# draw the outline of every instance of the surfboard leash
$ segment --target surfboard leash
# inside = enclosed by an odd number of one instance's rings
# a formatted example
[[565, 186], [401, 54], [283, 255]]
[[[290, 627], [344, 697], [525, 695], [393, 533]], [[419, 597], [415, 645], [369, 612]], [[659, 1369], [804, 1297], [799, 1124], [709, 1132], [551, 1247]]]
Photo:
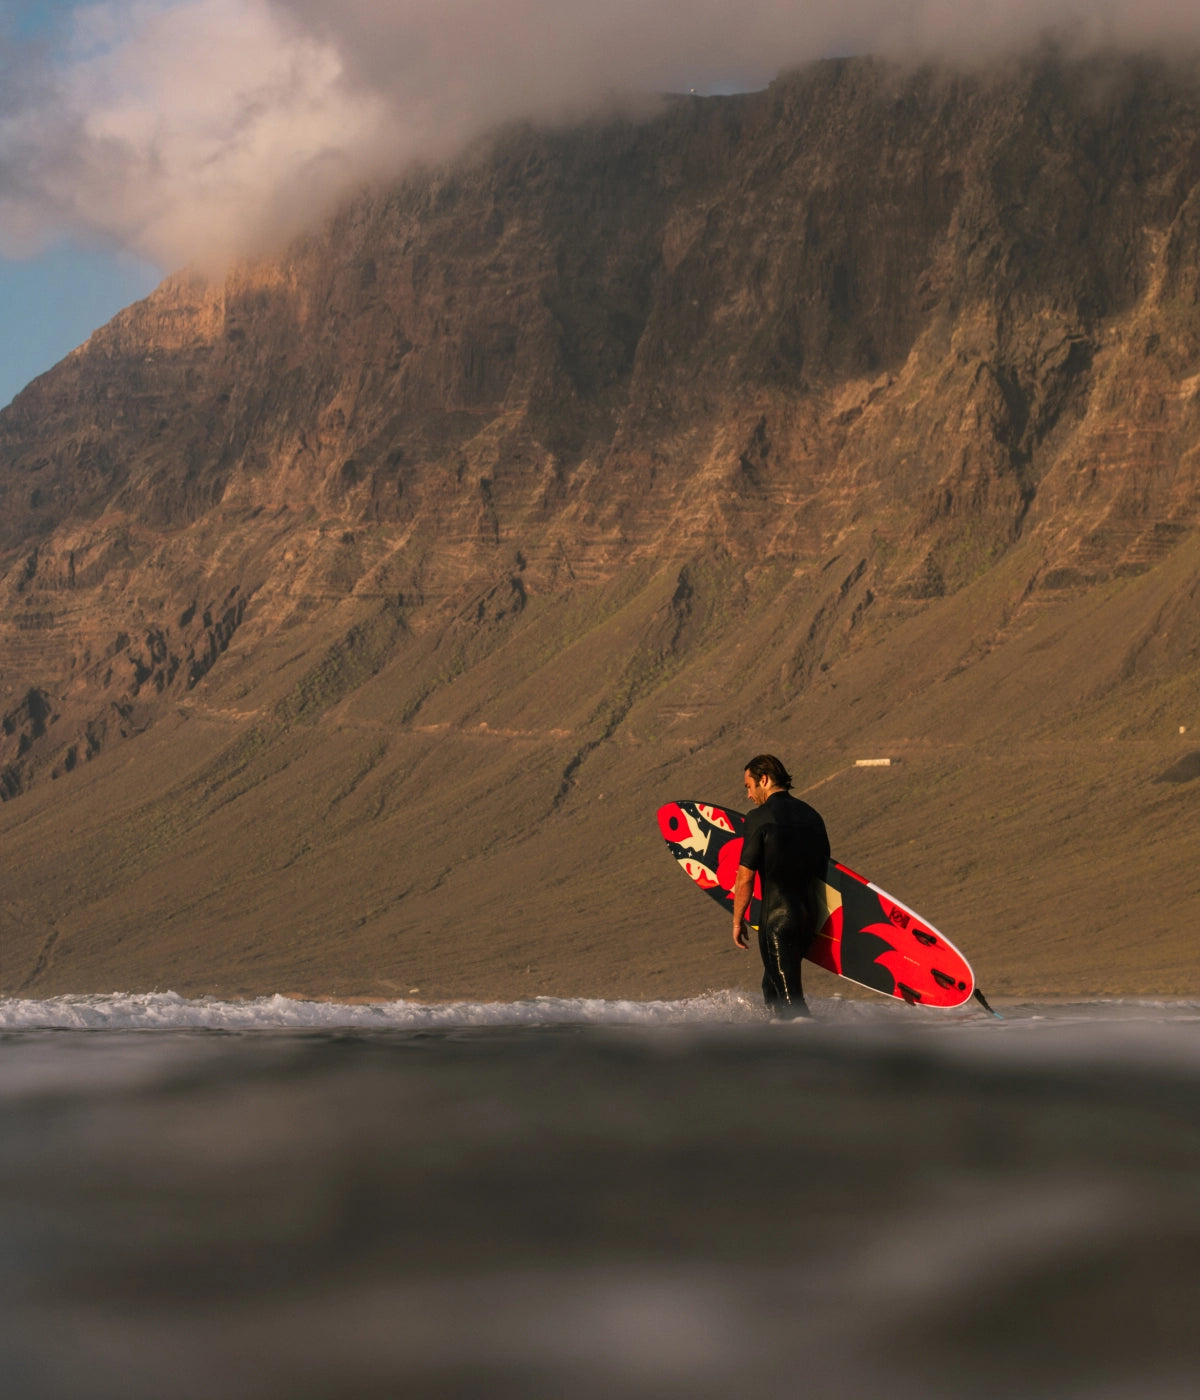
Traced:
[[981, 1005], [986, 1012], [997, 1019], [1005, 1019], [1001, 1015], [994, 1010], [989, 1004], [986, 998], [980, 989], [977, 986], [974, 991], [974, 997]]

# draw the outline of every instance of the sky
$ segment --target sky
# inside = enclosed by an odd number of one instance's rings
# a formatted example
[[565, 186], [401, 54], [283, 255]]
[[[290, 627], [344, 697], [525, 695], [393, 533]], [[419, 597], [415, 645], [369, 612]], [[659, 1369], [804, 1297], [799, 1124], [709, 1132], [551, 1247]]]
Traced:
[[1070, 44], [1176, 48], [1200, 43], [1200, 0], [0, 0], [0, 404], [121, 308], [185, 263], [217, 276], [233, 257], [270, 251], [363, 181], [393, 176], [414, 161], [445, 159], [495, 125], [519, 120], [555, 123], [648, 104], [656, 92], [761, 87], [776, 71], [833, 53], [869, 52], [974, 64], [1027, 45], [1050, 27]]
[[[146, 295], [163, 277], [157, 264], [105, 239], [88, 235], [87, 231], [47, 226], [36, 241], [26, 248], [0, 237], [0, 406], [4, 405], [34, 377], [52, 366], [123, 307]], [[0, 2], [0, 80], [7, 79], [10, 65], [24, 53], [43, 54], [53, 44], [74, 7], [70, 0], [42, 0], [38, 3], [11, 4]], [[0, 95], [0, 121], [9, 104]], [[0, 200], [5, 188], [0, 178]]]

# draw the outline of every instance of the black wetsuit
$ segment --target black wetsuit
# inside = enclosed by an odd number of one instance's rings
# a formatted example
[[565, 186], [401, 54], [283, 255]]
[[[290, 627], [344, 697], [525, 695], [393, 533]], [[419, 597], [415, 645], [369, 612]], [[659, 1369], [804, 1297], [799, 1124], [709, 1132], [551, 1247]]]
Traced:
[[831, 849], [823, 820], [813, 807], [785, 792], [774, 792], [764, 804], [747, 815], [741, 864], [757, 872], [762, 880], [762, 897], [759, 924], [759, 946], [764, 965], [763, 992], [767, 1005], [779, 1016], [808, 1015], [802, 989], [801, 961], [817, 932], [819, 882], [825, 874]]

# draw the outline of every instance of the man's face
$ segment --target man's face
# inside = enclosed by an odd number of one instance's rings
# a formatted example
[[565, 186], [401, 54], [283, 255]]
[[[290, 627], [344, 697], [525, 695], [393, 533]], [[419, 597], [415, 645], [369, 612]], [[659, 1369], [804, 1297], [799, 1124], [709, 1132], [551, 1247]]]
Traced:
[[770, 784], [768, 779], [756, 780], [748, 770], [744, 770], [744, 785], [748, 798], [756, 805], [763, 805], [766, 801], [769, 794]]

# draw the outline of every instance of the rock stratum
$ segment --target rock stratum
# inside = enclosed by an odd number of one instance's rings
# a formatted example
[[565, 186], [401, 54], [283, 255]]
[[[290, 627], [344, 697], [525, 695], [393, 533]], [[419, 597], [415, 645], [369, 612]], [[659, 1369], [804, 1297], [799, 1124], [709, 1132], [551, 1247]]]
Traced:
[[367, 996], [675, 995], [758, 980], [658, 845], [653, 808], [676, 794], [737, 801], [742, 761], [763, 747], [783, 754], [826, 817], [837, 853], [916, 905], [969, 952], [983, 985], [999, 995], [1197, 994], [1200, 691], [1200, 66], [1115, 56], [1072, 62], [1048, 51], [988, 74], [898, 70], [866, 59], [822, 63], [745, 97], [666, 100], [653, 115], [560, 131], [508, 130], [455, 162], [363, 193], [276, 258], [239, 265], [218, 285], [180, 274], [107, 325], [0, 414], [0, 932], [4, 994], [172, 988], [183, 993]]

